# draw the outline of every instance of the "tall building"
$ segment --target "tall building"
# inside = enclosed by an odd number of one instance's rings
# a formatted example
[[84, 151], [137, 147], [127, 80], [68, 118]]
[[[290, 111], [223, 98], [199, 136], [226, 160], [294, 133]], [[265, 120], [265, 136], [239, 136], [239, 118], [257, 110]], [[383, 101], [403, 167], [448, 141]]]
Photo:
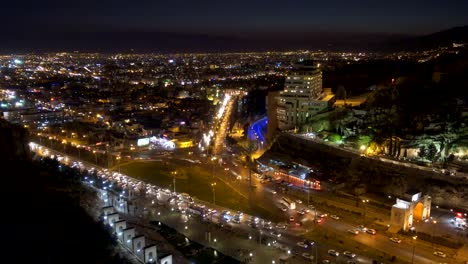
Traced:
[[325, 110], [333, 103], [334, 96], [327, 89], [327, 93], [323, 93], [322, 88], [322, 74], [321, 70], [315, 67], [306, 65], [297, 65], [286, 77], [284, 89], [277, 97], [277, 107], [276, 111], [278, 123], [278, 128], [281, 130], [288, 130], [297, 128], [307, 120], [307, 118]]

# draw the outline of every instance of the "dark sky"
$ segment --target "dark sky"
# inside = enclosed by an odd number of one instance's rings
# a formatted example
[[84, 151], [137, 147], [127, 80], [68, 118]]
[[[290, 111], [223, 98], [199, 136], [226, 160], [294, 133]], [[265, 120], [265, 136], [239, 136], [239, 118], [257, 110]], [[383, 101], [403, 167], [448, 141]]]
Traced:
[[[324, 0], [317, 1], [311, 0], [229, 0], [111, 0], [12, 0], [3, 2], [0, 13], [3, 21], [0, 31], [16, 34], [11, 40], [26, 39], [30, 33], [37, 34], [55, 32], [171, 32], [201, 34], [220, 34], [272, 32], [320, 32], [387, 33], [419, 35], [468, 24], [468, 1], [460, 0]], [[25, 36], [18, 37], [21, 33]]]
[[58, 29], [95, 25], [102, 30], [111, 29], [115, 30], [128, 29], [159, 31], [223, 31], [276, 31], [280, 30], [317, 31], [324, 30], [362, 32], [380, 32], [424, 34], [456, 26], [468, 24], [468, 1], [460, 0], [343, 0], [323, 0], [319, 1], [307, 0], [237, 0], [233, 1], [211, 0], [79, 0], [72, 1], [64, 0], [13, 0], [2, 3], [2, 16], [12, 22], [12, 27], [34, 25], [53, 25]]

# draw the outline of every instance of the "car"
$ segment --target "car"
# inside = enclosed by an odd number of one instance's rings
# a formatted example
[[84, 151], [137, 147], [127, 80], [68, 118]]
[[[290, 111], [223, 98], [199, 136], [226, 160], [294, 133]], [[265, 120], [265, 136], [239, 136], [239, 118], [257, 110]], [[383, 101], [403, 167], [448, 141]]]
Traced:
[[295, 219], [292, 215], [289, 219], [290, 222], [294, 222], [295, 220]]
[[266, 224], [265, 226], [264, 224], [264, 229], [271, 230], [273, 229], [273, 226], [270, 224]]
[[329, 264], [330, 262], [331, 261], [326, 259], [321, 262], [324, 264]]
[[324, 218], [328, 216], [328, 214], [324, 213], [323, 213], [319, 216], [322, 218]]
[[345, 251], [344, 250], [343, 255], [348, 257], [350, 258], [352, 258], [356, 257], [356, 254], [349, 251]]
[[308, 245], [311, 246], [312, 246], [316, 243], [315, 242], [307, 239], [306, 238], [303, 242]]
[[286, 229], [287, 228], [287, 224], [285, 223], [278, 223], [276, 226], [276, 228], [281, 229]]
[[359, 231], [355, 229], [348, 229], [347, 232], [348, 232], [355, 235], [359, 234]]
[[443, 258], [446, 258], [446, 254], [444, 252], [440, 251], [435, 251], [433, 254], [436, 256]]
[[277, 194], [277, 192], [273, 190], [272, 193], [273, 194]]
[[303, 225], [302, 222], [295, 222], [294, 225], [297, 226], [302, 226]]
[[394, 237], [390, 238], [391, 241], [395, 243], [401, 243], [401, 239], [400, 239], [396, 237]]
[[257, 228], [257, 225], [254, 223], [249, 223], [248, 226], [252, 228]]
[[331, 215], [330, 217], [336, 220], [337, 220], [341, 219], [336, 215]]
[[280, 243], [279, 248], [284, 251], [289, 251], [289, 249], [286, 245], [281, 244]]
[[281, 210], [284, 212], [285, 212], [289, 209], [288, 208], [283, 206], [282, 208], [281, 206]]
[[281, 233], [274, 231], [270, 233], [272, 235], [279, 238], [280, 236], [281, 238]]
[[328, 254], [334, 256], [339, 256], [339, 252], [335, 251], [337, 250], [330, 249], [329, 251], [328, 249]]
[[357, 227], [360, 231], [365, 232], [367, 231], [367, 227], [363, 226], [364, 225], [360, 225]]
[[308, 248], [308, 245], [301, 241], [299, 242], [297, 242], [296, 245], [303, 248]]
[[314, 255], [313, 257], [310, 253], [304, 252], [306, 253], [302, 253], [302, 257], [309, 260], [313, 260], [314, 259]]
[[303, 215], [305, 214], [305, 212], [302, 208], [302, 210], [298, 210], [297, 213]]
[[296, 203], [301, 204], [302, 204], [302, 200], [298, 199], [297, 198]]
[[376, 230], [374, 229], [368, 229], [366, 232], [370, 234], [375, 235], [376, 234]]

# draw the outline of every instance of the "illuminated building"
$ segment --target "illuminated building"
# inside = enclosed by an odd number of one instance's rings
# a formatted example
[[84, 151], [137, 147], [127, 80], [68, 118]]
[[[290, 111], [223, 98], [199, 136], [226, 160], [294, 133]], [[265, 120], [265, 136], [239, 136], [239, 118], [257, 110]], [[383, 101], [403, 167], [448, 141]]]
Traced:
[[396, 204], [393, 205], [391, 211], [391, 227], [397, 230], [402, 229], [406, 231], [412, 227], [414, 220], [424, 220], [430, 217], [431, 207], [431, 197], [427, 195], [422, 196], [421, 192], [411, 195], [411, 201], [407, 201], [399, 199], [396, 199]]
[[296, 128], [299, 125], [303, 124], [309, 117], [327, 109], [334, 98], [330, 91], [328, 94], [324, 94], [322, 88], [322, 73], [320, 69], [312, 66], [301, 65], [297, 67], [287, 75], [285, 82], [284, 90], [276, 97], [277, 101], [277, 106], [276, 111], [278, 123], [278, 128], [281, 130], [287, 130]]

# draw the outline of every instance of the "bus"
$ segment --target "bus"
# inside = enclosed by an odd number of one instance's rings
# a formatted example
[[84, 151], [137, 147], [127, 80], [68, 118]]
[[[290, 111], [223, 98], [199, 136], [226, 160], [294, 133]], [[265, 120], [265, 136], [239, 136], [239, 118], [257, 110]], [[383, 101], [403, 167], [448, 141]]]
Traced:
[[294, 202], [289, 199], [285, 197], [284, 198], [283, 196], [282, 201], [289, 209], [295, 209], [296, 207], [295, 202]]

